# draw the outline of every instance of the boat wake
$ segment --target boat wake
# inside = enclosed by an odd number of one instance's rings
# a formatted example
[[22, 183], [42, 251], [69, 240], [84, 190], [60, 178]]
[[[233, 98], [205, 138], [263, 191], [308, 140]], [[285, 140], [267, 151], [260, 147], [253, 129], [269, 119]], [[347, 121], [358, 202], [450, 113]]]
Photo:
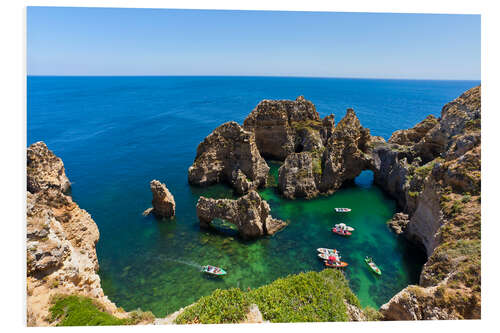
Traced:
[[201, 271], [203, 267], [204, 266], [197, 263], [191, 261], [179, 259], [167, 257], [163, 257], [160, 259], [174, 262], [186, 265], [197, 268], [198, 269]]

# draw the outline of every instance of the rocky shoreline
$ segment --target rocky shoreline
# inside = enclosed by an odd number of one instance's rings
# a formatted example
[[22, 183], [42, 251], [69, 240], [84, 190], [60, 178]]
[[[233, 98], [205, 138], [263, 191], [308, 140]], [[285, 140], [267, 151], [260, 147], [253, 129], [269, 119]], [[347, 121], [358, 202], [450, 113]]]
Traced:
[[481, 319], [481, 266], [480, 261], [481, 205], [480, 201], [481, 183], [481, 94], [480, 86], [471, 89], [443, 107], [440, 119], [429, 117], [409, 130], [396, 131], [387, 142], [374, 149], [377, 168], [375, 182], [394, 197], [407, 215], [406, 220], [400, 215], [390, 223], [397, 224], [405, 237], [424, 247], [429, 259], [422, 269], [419, 286], [409, 286], [396, 295], [380, 309], [386, 320], [447, 319]]
[[[266, 186], [269, 168], [264, 158], [272, 158], [284, 162], [279, 170], [278, 190], [285, 198], [314, 198], [321, 194], [333, 194], [344, 182], [354, 179], [364, 170], [373, 170], [375, 183], [396, 199], [402, 210], [389, 223], [395, 232], [422, 246], [429, 258], [422, 271], [419, 285], [405, 288], [379, 309], [385, 320], [450, 319], [471, 319], [481, 317], [480, 244], [480, 188], [481, 184], [480, 147], [481, 96], [480, 87], [475, 87], [444, 106], [440, 118], [428, 117], [411, 129], [396, 131], [387, 142], [383, 138], [371, 136], [369, 130], [363, 127], [351, 108], [336, 126], [333, 114], [321, 119], [313, 103], [300, 96], [294, 101], [264, 100], [249, 114], [242, 126], [232, 121], [216, 128], [198, 147], [195, 159], [188, 171], [189, 184], [203, 186], [224, 182], [228, 184], [241, 196], [238, 200], [200, 198], [197, 205], [197, 214], [202, 227], [207, 227], [214, 218], [223, 218], [235, 224], [244, 238], [271, 235], [287, 224], [271, 217], [269, 206], [255, 190]], [[54, 155], [43, 142], [36, 142], [27, 149], [27, 317], [29, 326], [54, 325], [48, 319], [51, 300], [55, 295], [82, 295], [97, 301], [103, 310], [119, 318], [126, 318], [129, 314], [119, 309], [104, 294], [101, 288], [95, 246], [99, 238], [99, 230], [89, 214], [75, 203], [66, 192], [71, 188], [61, 159]], [[150, 184], [153, 195], [153, 213], [159, 217], [172, 218], [175, 214], [175, 201], [167, 187], [156, 180]]]
[[38, 142], [31, 145], [27, 151], [27, 245], [27, 326], [47, 326], [52, 324], [48, 321], [50, 307], [52, 298], [57, 295], [81, 295], [89, 297], [99, 303], [105, 311], [119, 317], [123, 317], [127, 315], [122, 312], [104, 295], [97, 272], [99, 267], [95, 246], [99, 238], [99, 230], [89, 214], [78, 206], [65, 192], [69, 190], [71, 184], [65, 174], [63, 162], [42, 142]]

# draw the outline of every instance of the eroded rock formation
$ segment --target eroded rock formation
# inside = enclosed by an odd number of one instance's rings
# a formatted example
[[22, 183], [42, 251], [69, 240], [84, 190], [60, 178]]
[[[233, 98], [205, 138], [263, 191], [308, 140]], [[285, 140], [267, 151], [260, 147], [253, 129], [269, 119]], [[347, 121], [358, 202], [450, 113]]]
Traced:
[[97, 226], [88, 213], [77, 205], [69, 196], [64, 193], [69, 187], [69, 181], [65, 175], [62, 161], [49, 150], [43, 142], [37, 142], [29, 147], [27, 151], [28, 159], [27, 177], [28, 181], [27, 206], [27, 320], [28, 326], [44, 326], [49, 325], [48, 318], [51, 296], [58, 294], [79, 294], [90, 297], [100, 303], [104, 310], [117, 316], [124, 316], [104, 294], [100, 284], [100, 279], [97, 273], [99, 267], [95, 247], [99, 237], [99, 232]]
[[175, 201], [173, 196], [167, 188], [165, 184], [163, 184], [157, 180], [152, 180], [150, 183], [150, 188], [152, 192], [153, 196], [152, 204], [153, 208], [152, 213], [156, 216], [162, 218], [171, 218], [175, 216]]
[[261, 156], [285, 162], [279, 171], [279, 189], [286, 198], [312, 198], [321, 193], [333, 193], [346, 181], [354, 179], [361, 171], [372, 167], [371, 143], [381, 139], [371, 137], [368, 129], [362, 127], [353, 109], [348, 109], [345, 117], [335, 126], [334, 114], [329, 115], [321, 119], [313, 103], [300, 96], [295, 100], [262, 100], [245, 120], [242, 129], [236, 122], [229, 122], [219, 127], [200, 144], [195, 162], [189, 169], [189, 180], [191, 184], [206, 185], [224, 181], [232, 185], [238, 193], [245, 193], [265, 184], [265, 175], [269, 169]]
[[244, 128], [249, 131], [255, 133], [256, 143], [261, 155], [267, 158], [283, 161], [289, 154], [306, 150], [320, 149], [322, 145], [322, 141], [318, 131], [322, 128], [322, 123], [319, 115], [313, 103], [307, 100], [303, 96], [299, 96], [295, 101], [287, 100], [262, 100], [244, 121]]
[[419, 286], [409, 286], [396, 295], [380, 309], [386, 320], [443, 319], [480, 318], [481, 301], [480, 226], [481, 152], [480, 143], [481, 97], [480, 86], [469, 90], [453, 101], [444, 106], [439, 119], [429, 117], [412, 129], [395, 132], [388, 143], [378, 143], [373, 151], [375, 182], [395, 197], [410, 217], [402, 234], [423, 246], [429, 258], [422, 271]]
[[344, 118], [333, 128], [333, 115], [325, 117], [322, 122], [323, 126], [318, 130], [309, 128], [310, 132], [315, 133], [315, 137], [321, 138], [321, 145], [310, 147], [299, 153], [293, 153], [288, 155], [279, 170], [279, 189], [286, 198], [294, 198], [299, 197], [312, 198], [321, 193], [333, 193], [346, 181], [352, 180], [360, 174], [363, 170], [372, 168], [372, 157], [369, 153], [372, 138], [369, 134], [369, 130], [362, 127], [353, 109], [348, 109]]
[[198, 201], [197, 206], [197, 214], [201, 227], [208, 227], [214, 218], [223, 219], [236, 225], [242, 237], [247, 238], [252, 238], [267, 235], [271, 235], [286, 225], [286, 222], [273, 218], [270, 214], [270, 208], [266, 201], [262, 199], [256, 191], [252, 190], [249, 193], [236, 200], [226, 199], [212, 199], [201, 196]]
[[66, 175], [62, 160], [51, 151], [47, 147], [45, 143], [40, 141], [31, 145], [27, 151], [27, 190], [33, 193], [50, 188], [54, 188], [64, 192], [68, 191], [70, 188], [70, 183]]
[[240, 125], [235, 122], [228, 122], [218, 127], [198, 146], [196, 158], [193, 164], [188, 171], [188, 179], [190, 184], [205, 186], [221, 182], [225, 182], [231, 185], [238, 193], [242, 194], [265, 185], [269, 168], [264, 160], [261, 156], [255, 142], [255, 137], [252, 132], [244, 130]]

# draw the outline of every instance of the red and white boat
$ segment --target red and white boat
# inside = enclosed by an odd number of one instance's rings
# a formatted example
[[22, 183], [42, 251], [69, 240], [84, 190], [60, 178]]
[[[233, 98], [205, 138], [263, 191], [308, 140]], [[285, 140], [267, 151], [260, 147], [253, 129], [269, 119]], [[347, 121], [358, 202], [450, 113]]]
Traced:
[[332, 227], [332, 232], [342, 236], [351, 236], [352, 234], [352, 233], [344, 229], [336, 227], [334, 227], [333, 229]]

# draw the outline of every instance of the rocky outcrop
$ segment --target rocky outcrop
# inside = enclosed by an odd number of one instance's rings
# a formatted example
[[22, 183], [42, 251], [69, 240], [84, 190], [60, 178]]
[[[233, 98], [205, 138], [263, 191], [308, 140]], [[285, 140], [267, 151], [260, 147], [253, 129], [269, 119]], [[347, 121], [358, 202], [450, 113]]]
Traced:
[[284, 196], [291, 199], [300, 197], [312, 198], [321, 193], [333, 193], [346, 181], [352, 180], [360, 174], [362, 170], [372, 168], [371, 141], [379, 142], [381, 138], [371, 137], [368, 129], [362, 127], [353, 109], [348, 109], [346, 115], [336, 126], [333, 114], [321, 119], [313, 103], [300, 96], [295, 101], [287, 100], [262, 100], [245, 120], [242, 129], [236, 122], [229, 122], [219, 127], [200, 144], [195, 162], [189, 169], [189, 183], [200, 185], [207, 185], [224, 181], [230, 184], [241, 194], [265, 185], [265, 175], [269, 169], [261, 156], [285, 162], [279, 171], [279, 189]]
[[266, 201], [262, 200], [258, 193], [253, 190], [236, 200], [226, 199], [212, 199], [201, 196], [198, 201], [197, 206], [197, 214], [201, 227], [209, 227], [212, 220], [216, 219], [223, 219], [235, 225], [243, 238], [252, 238], [267, 235], [272, 235], [287, 224], [284, 222], [273, 218], [270, 214], [270, 208]]
[[481, 173], [480, 122], [481, 116], [480, 87], [471, 89], [443, 107], [440, 119], [429, 117], [412, 129], [395, 132], [388, 143], [378, 143], [373, 150], [375, 182], [395, 197], [410, 217], [402, 234], [424, 247], [429, 258], [422, 271], [419, 286], [409, 286], [395, 296], [379, 310], [387, 320], [443, 319], [480, 318], [481, 299], [480, 262], [480, 205]]
[[400, 212], [393, 215], [392, 219], [387, 222], [387, 223], [392, 230], [398, 235], [404, 232], [409, 222], [409, 218], [408, 214], [407, 214]]
[[27, 149], [27, 190], [32, 193], [35, 193], [50, 188], [54, 188], [64, 192], [68, 191], [70, 188], [70, 183], [66, 175], [62, 160], [56, 156], [53, 152], [48, 149], [45, 143], [40, 141], [33, 144]]
[[240, 125], [235, 122], [228, 122], [218, 127], [198, 146], [197, 153], [194, 163], [188, 170], [188, 179], [190, 184], [204, 186], [222, 182], [228, 183], [235, 189], [237, 193], [242, 194], [265, 185], [269, 168], [257, 149], [254, 133], [243, 129]]
[[388, 141], [389, 143], [393, 143], [401, 145], [409, 145], [417, 143], [433, 128], [438, 124], [438, 120], [435, 116], [430, 115], [425, 119], [413, 127], [413, 128], [405, 130], [399, 130], [394, 132]]
[[69, 182], [64, 173], [64, 167], [62, 161], [49, 150], [43, 142], [38, 142], [28, 147], [28, 161], [27, 176], [28, 180], [27, 209], [27, 316], [28, 326], [44, 326], [49, 325], [47, 318], [52, 296], [59, 294], [78, 294], [90, 297], [99, 303], [104, 310], [119, 317], [124, 316], [104, 294], [100, 284], [100, 279], [97, 273], [99, 267], [95, 247], [99, 237], [99, 232], [97, 226], [88, 213], [77, 205], [69, 196], [64, 193], [69, 187]]
[[244, 128], [249, 131], [255, 133], [256, 142], [261, 155], [267, 158], [283, 161], [289, 154], [306, 150], [319, 149], [322, 145], [321, 137], [319, 135], [319, 131], [322, 127], [322, 123], [313, 103], [307, 100], [303, 96], [299, 96], [295, 101], [287, 100], [262, 100], [244, 121]]
[[372, 168], [372, 157], [370, 153], [372, 139], [368, 130], [362, 127], [353, 109], [348, 109], [346, 115], [334, 128], [333, 115], [324, 118], [322, 132], [317, 135], [324, 139], [323, 147], [319, 149], [314, 149], [288, 155], [279, 170], [279, 189], [284, 196], [291, 199], [298, 197], [312, 198], [321, 193], [331, 194], [341, 187], [344, 182], [352, 180], [360, 174], [363, 170]]
[[319, 192], [317, 186], [319, 182], [320, 172], [315, 171], [317, 170], [321, 171], [321, 160], [317, 158], [313, 158], [311, 153], [307, 152], [302, 152], [300, 153], [293, 153], [288, 156], [279, 170], [278, 184], [278, 188], [285, 197], [293, 199], [297, 197], [312, 198], [318, 195]]
[[360, 174], [363, 170], [371, 168], [372, 160], [372, 156], [368, 153], [371, 148], [369, 144], [371, 140], [370, 133], [368, 129], [362, 127], [353, 109], [348, 109], [344, 118], [338, 123], [329, 139], [326, 143], [326, 148], [323, 154], [322, 165], [321, 180], [319, 186], [319, 190], [324, 193], [332, 193], [338, 189], [345, 181], [352, 180]]
[[173, 218], [175, 215], [175, 201], [173, 196], [167, 188], [165, 184], [163, 184], [157, 180], [152, 180], [150, 183], [150, 188], [152, 192], [153, 196], [152, 204], [153, 208], [152, 212], [156, 216], [160, 218]]

